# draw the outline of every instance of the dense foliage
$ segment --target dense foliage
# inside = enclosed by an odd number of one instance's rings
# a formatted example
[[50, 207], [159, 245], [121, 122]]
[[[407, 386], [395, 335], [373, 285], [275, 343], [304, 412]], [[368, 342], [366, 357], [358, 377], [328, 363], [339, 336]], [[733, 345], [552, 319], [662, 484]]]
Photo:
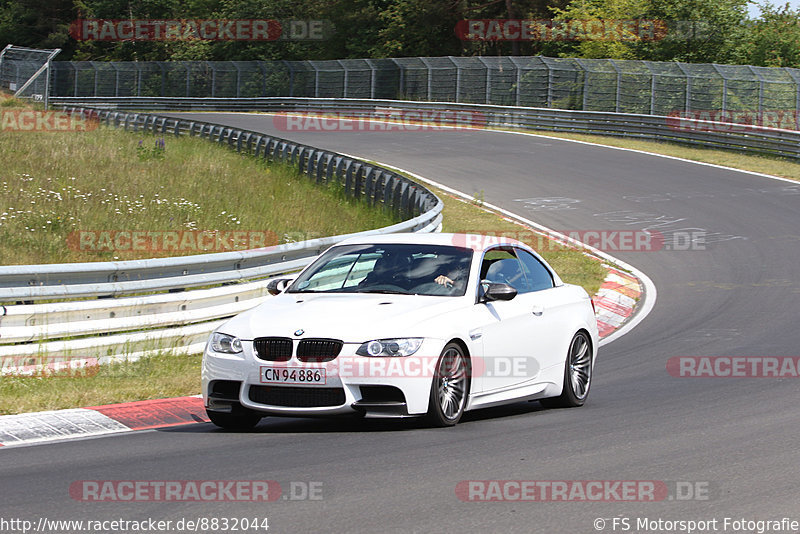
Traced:
[[[301, 2], [289, 0], [0, 0], [0, 46], [10, 43], [23, 46], [64, 49], [58, 60], [121, 60], [130, 61], [192, 59], [227, 60], [281, 59], [292, 60], [427, 56], [528, 55], [688, 61], [800, 67], [800, 12], [785, 6], [766, 5], [757, 19], [749, 18], [746, 0], [308, 0]], [[232, 19], [321, 20], [335, 28], [324, 40], [230, 41], [173, 40], [153, 42], [131, 41], [77, 41], [70, 36], [70, 23], [77, 19]], [[589, 40], [461, 41], [455, 30], [457, 23], [464, 19], [653, 20], [693, 25], [693, 32], [672, 32], [662, 39]]]

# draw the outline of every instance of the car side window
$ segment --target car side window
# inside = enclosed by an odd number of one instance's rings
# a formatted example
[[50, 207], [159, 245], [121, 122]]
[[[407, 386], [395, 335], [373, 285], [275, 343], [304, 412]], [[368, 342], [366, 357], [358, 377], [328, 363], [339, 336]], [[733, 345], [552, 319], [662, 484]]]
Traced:
[[548, 269], [534, 256], [525, 250], [521, 249], [517, 249], [516, 251], [524, 272], [527, 282], [527, 289], [524, 291], [517, 289], [521, 292], [526, 292], [537, 291], [554, 287], [554, 283], [552, 275]]
[[493, 283], [505, 283], [515, 288], [519, 292], [525, 292], [527, 289], [527, 280], [520, 265], [519, 261], [511, 249], [503, 248], [491, 250], [487, 252], [483, 260], [481, 270], [481, 279]]

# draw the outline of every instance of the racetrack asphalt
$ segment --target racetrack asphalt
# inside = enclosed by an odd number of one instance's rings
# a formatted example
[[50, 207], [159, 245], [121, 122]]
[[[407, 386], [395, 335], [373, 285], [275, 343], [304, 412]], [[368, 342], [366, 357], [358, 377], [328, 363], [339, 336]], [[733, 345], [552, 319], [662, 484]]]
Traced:
[[[590, 399], [582, 409], [544, 410], [536, 402], [472, 412], [454, 429], [430, 429], [415, 421], [365, 423], [346, 419], [266, 419], [252, 432], [232, 433], [204, 424], [0, 450], [0, 489], [3, 518], [94, 519], [269, 518], [270, 532], [446, 532], [491, 531], [551, 533], [598, 532], [596, 519], [606, 520], [601, 531], [614, 531], [612, 518], [681, 520], [717, 520], [720, 533], [723, 519], [800, 519], [796, 494], [797, 436], [800, 420], [797, 378], [677, 378], [666, 372], [669, 358], [684, 356], [799, 356], [797, 320], [800, 315], [800, 184], [672, 159], [549, 138], [479, 130], [338, 132], [276, 132], [271, 116], [207, 113], [183, 116], [263, 132], [397, 166], [470, 194], [482, 191], [485, 200], [556, 230], [657, 230], [669, 238], [693, 232], [704, 240], [704, 250], [609, 251], [647, 274], [659, 289], [655, 308], [636, 329], [600, 349]], [[285, 490], [310, 482], [322, 483], [321, 500], [281, 499], [273, 503], [227, 502], [79, 502], [69, 496], [70, 483], [82, 480], [241, 480], [277, 480]], [[461, 480], [510, 480], [551, 481], [658, 481], [709, 490], [706, 499], [669, 498], [658, 502], [462, 502], [455, 493]]]

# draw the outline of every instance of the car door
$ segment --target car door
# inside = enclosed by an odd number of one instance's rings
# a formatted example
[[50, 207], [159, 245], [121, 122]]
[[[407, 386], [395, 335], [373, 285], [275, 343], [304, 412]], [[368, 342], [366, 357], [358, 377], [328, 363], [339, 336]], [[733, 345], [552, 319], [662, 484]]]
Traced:
[[474, 340], [478, 335], [483, 349], [483, 357], [474, 371], [476, 389], [482, 393], [498, 392], [516, 387], [527, 382], [533, 383], [539, 373], [541, 352], [540, 348], [547, 338], [551, 321], [548, 315], [540, 310], [548, 306], [548, 299], [536, 296], [525, 269], [518, 256], [518, 249], [510, 246], [500, 246], [487, 251], [482, 262], [480, 276], [483, 281], [498, 283], [507, 283], [516, 289], [518, 294], [510, 301], [495, 301], [475, 304], [475, 326], [470, 333]]
[[555, 286], [554, 276], [546, 265], [527, 250], [517, 247], [515, 251], [527, 280], [527, 287], [518, 297], [531, 312], [533, 317], [532, 328], [535, 333], [533, 344], [533, 355], [540, 370], [555, 365], [562, 365], [566, 356], [565, 339], [566, 335], [571, 339], [571, 333], [566, 333], [565, 329], [569, 322], [566, 316], [570, 311], [565, 301], [565, 285]]

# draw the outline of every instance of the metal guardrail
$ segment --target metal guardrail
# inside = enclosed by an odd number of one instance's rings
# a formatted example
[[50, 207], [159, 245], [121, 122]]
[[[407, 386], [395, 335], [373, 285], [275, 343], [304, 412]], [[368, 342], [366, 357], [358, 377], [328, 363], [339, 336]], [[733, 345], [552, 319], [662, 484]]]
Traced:
[[[265, 160], [287, 162], [318, 183], [338, 182], [346, 194], [389, 209], [407, 220], [384, 228], [252, 250], [145, 260], [16, 266], [0, 266], [0, 307], [0, 374], [34, 370], [68, 361], [98, 362], [131, 359], [158, 351], [201, 352], [206, 336], [226, 318], [256, 305], [268, 297], [265, 278], [301, 269], [328, 247], [351, 236], [409, 232], [431, 232], [440, 229], [443, 203], [426, 188], [393, 171], [339, 154], [267, 135], [199, 121], [188, 121], [150, 114], [67, 108], [68, 112], [88, 114], [106, 124], [131, 130], [165, 134], [198, 136]], [[108, 299], [138, 293], [156, 294]], [[71, 299], [93, 297], [98, 299], [76, 301]], [[59, 301], [34, 304], [38, 300]]]
[[563, 110], [556, 109], [443, 102], [416, 102], [396, 100], [291, 98], [274, 97], [256, 98], [214, 98], [101, 97], [97, 98], [52, 98], [53, 103], [99, 107], [107, 109], [139, 109], [183, 111], [194, 110], [214, 111], [307, 112], [327, 112], [359, 117], [392, 119], [392, 112], [403, 121], [402, 113], [419, 112], [439, 113], [426, 119], [436, 124], [451, 124], [459, 126], [553, 131], [603, 135], [669, 142], [756, 154], [800, 159], [800, 132], [796, 131], [682, 117], [603, 112]]
[[[354, 234], [350, 234], [252, 250], [144, 260], [15, 266], [0, 267], [0, 303], [7, 302], [74, 297], [116, 296], [142, 292], [171, 290], [261, 278], [305, 266], [304, 260], [317, 255], [327, 247]], [[287, 162], [319, 183], [338, 181], [347, 195], [363, 198], [373, 205], [381, 205], [409, 220], [384, 228], [357, 233], [362, 235], [406, 232], [430, 231], [438, 226], [441, 220], [442, 202], [426, 188], [393, 171], [339, 154], [250, 131], [235, 129], [206, 122], [182, 120], [150, 114], [114, 112], [67, 108], [71, 112], [91, 114], [103, 123], [131, 130], [166, 134], [199, 136], [260, 158]]]

